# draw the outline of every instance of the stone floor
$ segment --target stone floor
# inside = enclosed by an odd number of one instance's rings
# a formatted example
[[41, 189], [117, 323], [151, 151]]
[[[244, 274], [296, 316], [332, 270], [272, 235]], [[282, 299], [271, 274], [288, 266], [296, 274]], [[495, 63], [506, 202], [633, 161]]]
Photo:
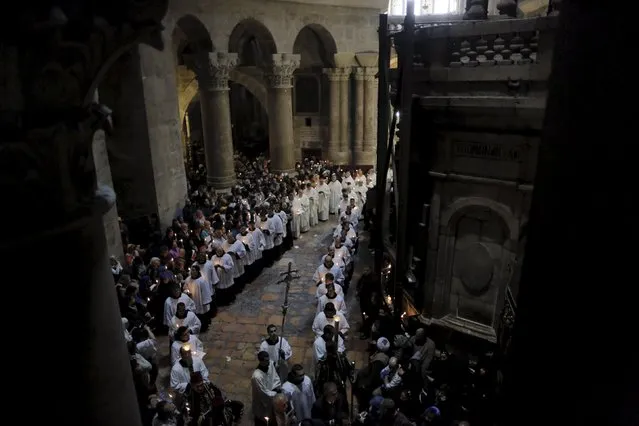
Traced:
[[[289, 261], [301, 277], [292, 283], [289, 295], [289, 305], [283, 335], [292, 346], [293, 356], [289, 363], [302, 363], [309, 375], [313, 370], [313, 335], [311, 328], [316, 310], [315, 285], [311, 278], [330, 242], [330, 238], [336, 220], [332, 215], [330, 220], [315, 227], [295, 241], [295, 247], [284, 254], [281, 260], [270, 268], [265, 268], [253, 282], [247, 285], [234, 304], [220, 309], [209, 330], [200, 336], [206, 351], [204, 361], [210, 372], [210, 379], [233, 399], [243, 401], [246, 407], [243, 425], [252, 425], [250, 377], [257, 364], [256, 355], [261, 341], [265, 338], [267, 325], [276, 324], [280, 329], [282, 321], [282, 305], [284, 301], [285, 285], [276, 283], [281, 279], [280, 273], [286, 271]], [[350, 291], [347, 298], [349, 313], [348, 320], [351, 327], [351, 337], [347, 340], [348, 358], [356, 363], [356, 368], [361, 367], [366, 357], [366, 342], [357, 338], [361, 319], [354, 292]], [[368, 248], [366, 232], [360, 235], [360, 249], [355, 258], [356, 265], [351, 287], [354, 288], [363, 267], [371, 264], [372, 260]], [[168, 385], [169, 364], [168, 339], [164, 337], [159, 341], [161, 349], [159, 387], [164, 388]]]

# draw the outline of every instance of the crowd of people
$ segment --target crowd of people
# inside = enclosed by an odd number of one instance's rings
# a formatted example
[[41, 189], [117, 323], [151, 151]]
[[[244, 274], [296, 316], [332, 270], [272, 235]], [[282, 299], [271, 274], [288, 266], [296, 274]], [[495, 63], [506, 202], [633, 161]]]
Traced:
[[[182, 213], [166, 230], [160, 230], [156, 220], [150, 220], [142, 226], [121, 224], [122, 238], [126, 248], [122, 261], [112, 256], [112, 269], [139, 403], [145, 425], [209, 425], [230, 424], [242, 416], [243, 402], [227, 400], [221, 390], [209, 381], [208, 370], [202, 359], [203, 345], [197, 336], [208, 329], [220, 306], [232, 304], [245, 285], [257, 277], [263, 267], [269, 266], [293, 245], [293, 240], [335, 214], [340, 220], [340, 226], [335, 229], [333, 247], [328, 250], [316, 275], [332, 277], [345, 290], [352, 272], [351, 256], [356, 244], [356, 228], [361, 218], [372, 213], [366, 206], [367, 192], [374, 186], [375, 174], [372, 170], [365, 175], [361, 170], [349, 171], [324, 162], [307, 159], [298, 165], [295, 175], [269, 173], [266, 159], [235, 158], [238, 182], [230, 193], [217, 193], [205, 185], [206, 171], [201, 167], [191, 175], [190, 194]], [[161, 394], [156, 383], [158, 372], [156, 335], [168, 334], [171, 344], [170, 392]], [[259, 356], [261, 366], [265, 353], [277, 365], [283, 379], [296, 372], [300, 374], [299, 365], [287, 371], [284, 355], [290, 346], [282, 344], [273, 326], [269, 326], [270, 336], [280, 343], [269, 345], [267, 339]], [[335, 290], [329, 282], [320, 298], [322, 314], [333, 305], [325, 296], [331, 296]], [[269, 402], [267, 411], [279, 406]], [[264, 421], [265, 416], [256, 416], [256, 421]]]

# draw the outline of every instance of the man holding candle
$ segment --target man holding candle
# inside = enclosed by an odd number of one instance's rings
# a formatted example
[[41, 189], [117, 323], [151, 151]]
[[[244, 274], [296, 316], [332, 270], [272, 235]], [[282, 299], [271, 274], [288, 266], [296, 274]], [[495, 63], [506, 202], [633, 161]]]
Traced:
[[318, 336], [323, 335], [325, 326], [329, 324], [335, 327], [340, 334], [345, 335], [348, 331], [350, 327], [346, 319], [342, 313], [337, 312], [334, 304], [329, 302], [325, 306], [323, 311], [317, 314], [314, 320], [312, 327], [313, 332]]
[[266, 426], [267, 420], [273, 409], [273, 398], [277, 393], [281, 392], [281, 381], [274, 364], [270, 359], [268, 352], [261, 350], [258, 354], [258, 366], [254, 371], [251, 379], [252, 389], [252, 409], [256, 426]]

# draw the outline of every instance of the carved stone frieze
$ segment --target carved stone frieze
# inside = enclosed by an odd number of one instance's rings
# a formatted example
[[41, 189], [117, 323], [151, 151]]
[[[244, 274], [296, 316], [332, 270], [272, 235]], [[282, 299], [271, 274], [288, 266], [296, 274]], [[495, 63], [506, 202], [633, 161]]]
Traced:
[[[96, 89], [117, 58], [141, 42], [163, 49], [161, 22], [168, 8], [168, 0], [121, 0], [115, 3], [104, 0], [93, 2], [89, 8], [78, 2], [62, 2], [63, 6], [45, 7], [30, 3], [17, 4], [16, 20], [3, 26], [3, 36], [0, 45], [0, 125], [0, 193], [11, 205], [24, 206], [19, 216], [21, 223], [30, 223], [34, 226], [52, 227], [70, 220], [93, 208], [97, 189], [92, 153], [93, 133], [109, 121], [110, 109], [93, 101]], [[14, 225], [7, 230], [9, 239], [26, 231]], [[37, 219], [45, 211], [46, 221]]]
[[365, 69], [360, 67], [356, 67], [358, 68], [354, 68], [353, 73], [354, 77], [356, 81], [364, 81], [365, 79]]
[[266, 81], [270, 88], [292, 88], [293, 73], [298, 67], [299, 69], [301, 56], [298, 54], [291, 54], [283, 53], [272, 55], [272, 62], [265, 71]]
[[328, 76], [329, 81], [345, 81], [349, 79], [353, 69], [349, 67], [347, 68], [326, 68], [322, 71]]
[[218, 52], [203, 52], [190, 55], [185, 55], [184, 59], [187, 65], [195, 74], [201, 89], [208, 90], [229, 90], [228, 84], [231, 71], [238, 65], [238, 57], [237, 53]]
[[365, 67], [364, 69], [363, 67], [364, 73], [364, 77], [365, 81], [374, 81], [377, 79], [377, 75], [378, 69], [374, 67]]

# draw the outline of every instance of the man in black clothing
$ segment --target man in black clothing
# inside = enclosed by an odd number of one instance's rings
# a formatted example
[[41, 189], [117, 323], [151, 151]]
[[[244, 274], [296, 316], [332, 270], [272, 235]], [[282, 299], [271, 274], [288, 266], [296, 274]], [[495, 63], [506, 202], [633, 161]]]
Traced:
[[321, 398], [317, 399], [312, 408], [311, 413], [313, 420], [322, 422], [322, 426], [343, 426], [348, 417], [346, 405], [339, 394], [337, 386], [334, 382], [326, 382], [323, 387], [323, 395]]

